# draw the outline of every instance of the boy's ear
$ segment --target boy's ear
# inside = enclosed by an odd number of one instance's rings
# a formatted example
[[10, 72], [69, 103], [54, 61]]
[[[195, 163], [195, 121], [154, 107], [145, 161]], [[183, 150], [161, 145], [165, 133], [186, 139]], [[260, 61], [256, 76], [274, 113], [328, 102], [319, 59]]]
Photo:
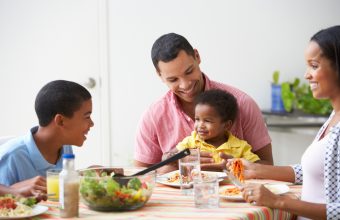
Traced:
[[57, 126], [64, 126], [64, 116], [60, 114], [56, 114], [54, 118], [54, 121]]

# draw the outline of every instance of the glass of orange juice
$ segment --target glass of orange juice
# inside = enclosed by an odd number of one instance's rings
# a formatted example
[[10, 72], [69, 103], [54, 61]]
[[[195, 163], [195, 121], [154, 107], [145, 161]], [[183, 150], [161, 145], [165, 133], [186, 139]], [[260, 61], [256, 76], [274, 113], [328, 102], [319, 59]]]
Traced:
[[46, 180], [47, 182], [47, 188], [48, 200], [53, 201], [59, 201], [59, 174], [61, 171], [61, 169], [49, 169], [46, 174], [47, 178]]

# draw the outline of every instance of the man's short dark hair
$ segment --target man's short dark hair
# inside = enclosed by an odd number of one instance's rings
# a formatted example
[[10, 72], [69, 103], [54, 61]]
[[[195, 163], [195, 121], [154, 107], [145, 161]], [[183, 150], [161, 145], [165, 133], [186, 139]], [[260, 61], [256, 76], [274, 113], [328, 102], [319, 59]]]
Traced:
[[166, 62], [168, 62], [176, 58], [178, 54], [181, 50], [184, 50], [188, 55], [195, 56], [194, 50], [190, 43], [187, 40], [187, 39], [180, 35], [175, 33], [170, 33], [163, 35], [157, 39], [154, 43], [152, 47], [151, 54], [151, 56], [153, 64], [158, 72], [160, 71], [158, 65], [159, 61]]
[[214, 108], [222, 119], [222, 121], [226, 122], [226, 121], [230, 120], [234, 122], [237, 116], [238, 112], [238, 107], [236, 98], [231, 94], [225, 91], [217, 89], [211, 89], [213, 90], [208, 90], [203, 92], [197, 96], [198, 97], [194, 100], [196, 105], [201, 104], [208, 105]]
[[61, 114], [67, 117], [72, 117], [75, 111], [79, 110], [84, 101], [91, 99], [91, 95], [87, 89], [80, 85], [74, 82], [63, 80], [56, 80], [48, 83], [44, 86], [42, 88], [38, 93], [35, 100], [35, 109], [39, 122], [39, 126], [47, 126], [52, 120], [56, 114]]

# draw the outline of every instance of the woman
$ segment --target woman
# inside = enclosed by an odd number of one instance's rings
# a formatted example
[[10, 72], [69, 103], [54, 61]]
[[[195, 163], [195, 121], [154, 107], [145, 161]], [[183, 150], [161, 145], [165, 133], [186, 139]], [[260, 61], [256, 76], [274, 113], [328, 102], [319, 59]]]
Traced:
[[296, 214], [301, 217], [297, 219], [340, 219], [340, 110], [340, 26], [334, 26], [320, 31], [313, 36], [305, 51], [305, 57], [307, 64], [307, 71], [304, 76], [309, 82], [314, 98], [321, 99], [329, 99], [333, 107], [333, 111], [329, 118], [321, 128], [318, 133], [313, 142], [304, 153], [301, 160], [301, 164], [292, 166], [275, 166], [251, 163], [243, 160], [245, 168], [245, 178], [258, 178], [273, 179], [298, 183], [303, 183], [302, 189], [301, 200], [275, 195], [261, 185], [247, 185], [242, 189], [245, 200], [254, 204], [274, 208], [285, 210]]

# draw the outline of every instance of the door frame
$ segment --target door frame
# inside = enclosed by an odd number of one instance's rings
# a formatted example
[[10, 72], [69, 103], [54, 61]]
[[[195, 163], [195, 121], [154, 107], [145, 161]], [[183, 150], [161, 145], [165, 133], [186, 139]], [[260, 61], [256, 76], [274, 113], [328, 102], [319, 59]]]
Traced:
[[98, 84], [100, 93], [100, 119], [101, 123], [100, 145], [102, 150], [101, 153], [102, 163], [105, 165], [112, 165], [111, 146], [111, 131], [110, 120], [111, 116], [110, 105], [110, 91], [109, 68], [109, 53], [108, 46], [109, 48], [108, 27], [108, 0], [98, 0], [98, 10], [99, 19], [98, 17], [99, 37], [98, 47], [99, 49], [98, 53], [99, 57], [99, 77]]

